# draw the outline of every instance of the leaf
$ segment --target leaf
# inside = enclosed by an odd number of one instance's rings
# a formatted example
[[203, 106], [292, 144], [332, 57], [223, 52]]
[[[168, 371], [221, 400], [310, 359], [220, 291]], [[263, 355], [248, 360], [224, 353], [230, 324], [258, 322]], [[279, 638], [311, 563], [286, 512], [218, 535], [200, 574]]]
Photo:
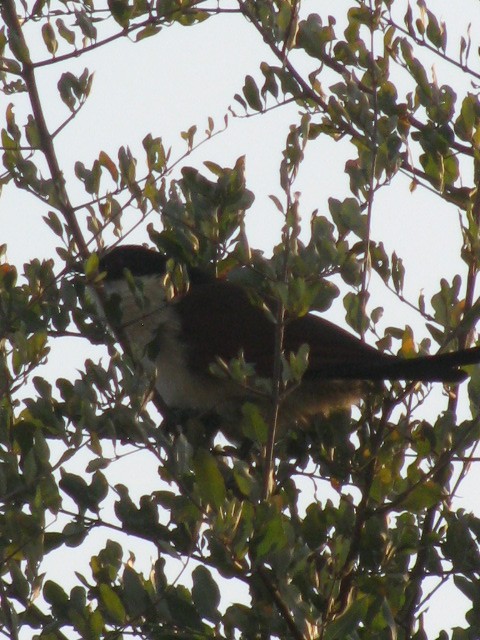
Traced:
[[103, 583], [99, 585], [99, 592], [101, 600], [107, 612], [116, 623], [123, 624], [126, 619], [126, 612], [121, 600], [117, 594], [108, 584]]
[[135, 42], [138, 42], [147, 38], [155, 35], [161, 31], [161, 27], [156, 25], [150, 24], [136, 33]]
[[283, 216], [284, 212], [283, 206], [278, 198], [274, 195], [269, 195], [269, 197], [275, 205], [279, 212], [280, 212]]
[[213, 579], [209, 570], [203, 566], [198, 566], [192, 573], [193, 584], [192, 589], [192, 597], [195, 605], [201, 617], [209, 620], [213, 622], [218, 622], [221, 617], [218, 608], [220, 601], [220, 591], [218, 585]]
[[129, 615], [135, 618], [145, 614], [149, 601], [148, 595], [142, 580], [140, 576], [132, 567], [127, 564], [124, 570], [122, 579], [124, 595], [124, 600], [128, 610]]
[[415, 37], [415, 31], [413, 27], [413, 14], [412, 9], [410, 4], [408, 4], [408, 7], [406, 13], [404, 17], [404, 22], [410, 35]]
[[354, 330], [360, 333], [368, 328], [368, 317], [367, 317], [363, 306], [361, 303], [361, 296], [352, 292], [348, 292], [344, 298], [343, 302], [346, 312], [346, 321]]
[[108, 0], [108, 6], [110, 10], [113, 17], [119, 25], [125, 28], [128, 27], [131, 15], [132, 15], [132, 9], [129, 5], [128, 0]]
[[402, 501], [401, 510], [407, 509], [413, 513], [417, 513], [434, 506], [445, 497], [442, 486], [432, 481], [427, 481], [420, 484]]
[[323, 635], [323, 640], [343, 640], [347, 638], [354, 637], [353, 633], [357, 630], [360, 623], [365, 617], [370, 599], [364, 596], [356, 599], [348, 607], [345, 612], [337, 618], [332, 623], [327, 626]]
[[479, 586], [477, 580], [475, 583], [463, 576], [458, 575], [453, 578], [455, 585], [469, 600], [473, 601], [477, 601], [480, 597]]
[[193, 147], [194, 141], [194, 137], [197, 131], [197, 125], [193, 125], [186, 131], [181, 132], [181, 137], [186, 141], [188, 145], [188, 149], [191, 150]]
[[41, 149], [41, 139], [36, 122], [32, 115], [28, 115], [27, 120], [27, 124], [25, 127], [25, 131], [27, 139], [32, 148], [37, 149]]
[[77, 78], [70, 72], [65, 72], [60, 78], [57, 84], [58, 89], [62, 100], [72, 112], [75, 110], [76, 100], [76, 93], [75, 88], [78, 83]]
[[391, 262], [391, 273], [392, 279], [394, 286], [396, 292], [401, 294], [403, 291], [404, 280], [405, 274], [405, 269], [403, 265], [403, 260], [397, 256], [398, 255], [393, 251]]
[[288, 382], [293, 381], [299, 384], [308, 367], [309, 359], [309, 344], [302, 344], [297, 352], [298, 353], [290, 353], [288, 358], [289, 372], [290, 376]]
[[316, 14], [310, 14], [306, 20], [299, 22], [296, 40], [296, 46], [302, 48], [311, 56], [321, 60], [325, 57], [325, 45], [334, 39], [335, 33], [331, 23], [327, 26], [323, 26], [320, 16]]
[[270, 510], [265, 516], [261, 526], [257, 539], [255, 541], [255, 555], [258, 560], [269, 554], [284, 548], [288, 545], [288, 539], [286, 531], [285, 522], [282, 515], [275, 510]]
[[58, 48], [58, 42], [55, 35], [55, 32], [52, 26], [49, 22], [43, 24], [41, 30], [43, 39], [48, 51], [54, 56]]
[[97, 274], [99, 267], [99, 258], [96, 253], [92, 253], [88, 258], [85, 263], [84, 270], [86, 275], [88, 279], [93, 278]]
[[251, 75], [247, 75], [245, 79], [245, 83], [243, 89], [243, 93], [249, 106], [256, 111], [263, 111], [263, 104], [261, 99], [259, 90], [255, 81]]
[[247, 464], [241, 461], [237, 461], [234, 465], [233, 473], [236, 484], [238, 488], [242, 495], [247, 497], [252, 495], [255, 488], [255, 481], [251, 474]]
[[360, 239], [365, 239], [367, 231], [367, 217], [362, 212], [357, 198], [347, 198], [342, 202], [333, 198], [329, 198], [329, 207], [333, 220], [337, 227], [341, 235], [351, 232], [355, 233]]
[[374, 325], [378, 323], [383, 316], [384, 311], [384, 307], [376, 307], [378, 308], [373, 309], [370, 315], [371, 320]]
[[76, 36], [75, 32], [66, 27], [64, 21], [60, 18], [56, 19], [56, 24], [58, 31], [59, 35], [71, 45], [74, 45]]
[[98, 469], [94, 474], [91, 482], [89, 488], [89, 493], [91, 498], [97, 505], [107, 497], [108, 493], [109, 486], [107, 480], [104, 475]]
[[90, 40], [96, 40], [97, 36], [97, 30], [94, 24], [94, 19], [90, 17], [90, 16], [85, 9], [78, 10], [74, 9], [76, 19], [76, 23], [79, 27], [86, 38]]
[[242, 407], [242, 419], [241, 428], [244, 436], [253, 442], [264, 444], [267, 442], [268, 434], [268, 427], [258, 405], [251, 402], [245, 402]]
[[265, 77], [265, 81], [261, 89], [261, 95], [265, 98], [266, 93], [270, 93], [274, 98], [278, 98], [279, 89], [278, 84], [276, 78], [274, 69], [264, 62], [262, 62], [260, 66], [261, 70]]
[[247, 104], [243, 98], [238, 94], [235, 94], [234, 97], [235, 100], [240, 103], [240, 104], [246, 111], [247, 105]]
[[478, 572], [480, 568], [480, 555], [477, 544], [468, 525], [468, 517], [460, 511], [455, 514], [451, 514], [448, 520], [448, 526], [446, 538], [443, 543], [442, 548], [446, 558], [452, 562], [454, 572], [459, 573], [469, 574]]
[[43, 595], [46, 601], [50, 604], [65, 607], [68, 603], [68, 596], [62, 587], [56, 583], [48, 579], [45, 583], [43, 590]]
[[447, 34], [444, 23], [439, 24], [439, 23], [436, 17], [431, 11], [427, 10], [428, 22], [426, 30], [426, 36], [435, 47], [444, 51], [445, 51], [446, 47], [447, 39]]
[[[184, 587], [179, 585], [174, 589], [168, 589], [165, 594], [165, 598], [172, 618], [174, 623], [180, 627], [190, 629], [186, 637], [197, 638], [205, 637], [203, 625], [201, 619], [191, 601], [191, 597], [189, 591]], [[174, 636], [170, 636], [169, 640], [174, 640]], [[197, 634], [192, 631], [202, 632]]]
[[73, 521], [66, 524], [62, 532], [62, 535], [64, 539], [65, 545], [69, 547], [76, 547], [80, 545], [84, 540], [90, 531], [80, 522], [76, 521]]
[[9, 589], [17, 600], [23, 603], [26, 603], [30, 592], [29, 582], [22, 571], [18, 562], [14, 560], [8, 561], [8, 568], [10, 572], [11, 580], [11, 585]]
[[49, 211], [47, 215], [42, 217], [45, 222], [56, 235], [63, 238], [63, 227], [61, 222], [57, 214], [53, 211]]
[[76, 502], [80, 506], [84, 506], [88, 505], [88, 486], [85, 480], [81, 477], [75, 474], [65, 472], [61, 468], [61, 478], [59, 484], [60, 488]]
[[117, 168], [115, 164], [108, 154], [104, 151], [100, 151], [99, 156], [99, 161], [100, 165], [106, 168], [109, 172], [113, 180], [116, 182], [118, 181], [119, 173]]
[[412, 328], [407, 325], [404, 330], [401, 338], [402, 342], [401, 347], [401, 355], [406, 358], [416, 357], [417, 351]]
[[217, 509], [221, 507], [225, 500], [226, 496], [226, 490], [223, 477], [219, 470], [215, 457], [210, 454], [206, 449], [199, 449], [193, 458], [193, 467], [199, 492], [203, 500], [211, 504]]

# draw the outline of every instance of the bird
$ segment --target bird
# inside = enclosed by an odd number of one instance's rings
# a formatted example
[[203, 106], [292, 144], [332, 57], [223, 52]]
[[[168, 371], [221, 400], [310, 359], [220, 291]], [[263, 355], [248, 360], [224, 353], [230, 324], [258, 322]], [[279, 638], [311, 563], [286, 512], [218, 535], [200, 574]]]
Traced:
[[[187, 268], [189, 287], [169, 300], [164, 286], [168, 257], [156, 250], [137, 245], [119, 245], [100, 256], [99, 269], [103, 276], [102, 283], [107, 298], [116, 302], [114, 323], [120, 328], [137, 359], [155, 364], [156, 376], [155, 386], [166, 406], [173, 409], [226, 414], [236, 411], [247, 401], [262, 402], [252, 387], [212, 372], [212, 364], [219, 361], [229, 362], [241, 355], [260, 379], [271, 379], [274, 371], [276, 328], [273, 318], [254, 302], [244, 286], [226, 279], [217, 279], [207, 272], [195, 267]], [[469, 375], [460, 367], [480, 362], [480, 347], [407, 359], [382, 352], [319, 315], [310, 312], [300, 317], [286, 318], [282, 345], [284, 354], [297, 353], [303, 344], [309, 347], [308, 365], [300, 382], [283, 395], [279, 413], [281, 425], [306, 425], [316, 415], [328, 416], [331, 412], [347, 408], [357, 403], [373, 385], [386, 381], [460, 383]], [[131, 283], [131, 276], [141, 285], [137, 292]]]

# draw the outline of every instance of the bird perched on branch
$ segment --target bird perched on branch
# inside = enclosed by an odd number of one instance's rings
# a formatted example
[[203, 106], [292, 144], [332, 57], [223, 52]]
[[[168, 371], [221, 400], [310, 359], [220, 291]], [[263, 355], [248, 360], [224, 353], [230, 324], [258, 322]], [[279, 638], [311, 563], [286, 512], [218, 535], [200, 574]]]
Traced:
[[[156, 365], [156, 387], [167, 407], [221, 412], [241, 405], [245, 401], [256, 397], [255, 392], [226, 376], [220, 377], [211, 373], [211, 366], [218, 358], [227, 363], [242, 353], [245, 361], [254, 365], [257, 377], [271, 378], [274, 369], [275, 349], [275, 325], [271, 318], [252, 302], [246, 290], [238, 284], [216, 279], [196, 268], [188, 269], [189, 290], [168, 300], [163, 283], [168, 258], [156, 251], [139, 246], [118, 246], [102, 256], [99, 270], [106, 273], [103, 282], [107, 296], [118, 295], [118, 315], [115, 319], [136, 355], [150, 360]], [[480, 347], [453, 352], [407, 359], [382, 353], [330, 322], [313, 314], [309, 314], [286, 320], [282, 347], [285, 354], [296, 353], [305, 343], [309, 349], [308, 365], [300, 383], [292, 387], [282, 400], [280, 415], [282, 423], [304, 422], [316, 414], [326, 415], [332, 411], [350, 406], [359, 400], [373, 382], [401, 380], [405, 381], [459, 383], [468, 375], [459, 367], [480, 362]], [[129, 274], [143, 284], [137, 292], [125, 275]]]

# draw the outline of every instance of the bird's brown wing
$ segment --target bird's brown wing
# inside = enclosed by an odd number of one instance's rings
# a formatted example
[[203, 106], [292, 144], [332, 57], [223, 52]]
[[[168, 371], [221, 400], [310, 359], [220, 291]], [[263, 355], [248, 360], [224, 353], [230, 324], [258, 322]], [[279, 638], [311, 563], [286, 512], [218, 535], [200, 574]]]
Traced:
[[[251, 303], [245, 291], [237, 285], [218, 281], [213, 283], [195, 287], [177, 303], [181, 309], [183, 335], [188, 347], [187, 351], [190, 355], [190, 362], [195, 368], [205, 370], [214, 359], [213, 354], [227, 360], [237, 357], [242, 349], [247, 362], [255, 363], [257, 373], [266, 376], [272, 376], [275, 335], [275, 326], [263, 311]], [[384, 363], [388, 357], [337, 326], [319, 317], [309, 314], [301, 318], [286, 322], [283, 348], [286, 353], [297, 352], [304, 343], [310, 346], [309, 373], [323, 378], [350, 378], [369, 379], [369, 371]], [[222, 319], [220, 330], [210, 322], [212, 317]]]
[[305, 343], [309, 345], [309, 364], [308, 373], [319, 378], [334, 379], [385, 379], [381, 374], [376, 375], [391, 358], [365, 343], [343, 329], [324, 319], [312, 314], [308, 314], [286, 324], [284, 343], [285, 352], [295, 352]]
[[[217, 356], [227, 361], [239, 356], [240, 351], [244, 352], [246, 361], [255, 364], [257, 372], [261, 375], [268, 376], [272, 374], [275, 333], [273, 324], [262, 310], [251, 303], [246, 293], [242, 288], [230, 283], [217, 281], [210, 284], [196, 286], [176, 302], [182, 319], [182, 336], [186, 344], [191, 366], [198, 370], [206, 370]], [[212, 323], [211, 318], [216, 318], [218, 322]], [[220, 326], [217, 319], [221, 319]]]
[[[305, 376], [319, 379], [402, 380], [457, 382], [465, 379], [466, 375], [458, 366], [480, 362], [480, 348], [417, 358], [407, 360], [382, 353], [331, 322], [312, 314], [307, 315], [286, 322], [283, 347], [286, 354], [298, 351], [303, 344], [309, 344], [309, 366]], [[194, 287], [176, 303], [181, 307], [182, 327], [191, 365], [198, 370], [206, 371], [217, 355], [227, 361], [237, 357], [242, 350], [246, 361], [255, 364], [257, 373], [263, 376], [272, 376], [275, 339], [275, 326], [265, 313], [251, 302], [244, 289], [232, 283], [216, 281]], [[211, 317], [223, 319], [219, 329], [217, 322], [212, 324]]]

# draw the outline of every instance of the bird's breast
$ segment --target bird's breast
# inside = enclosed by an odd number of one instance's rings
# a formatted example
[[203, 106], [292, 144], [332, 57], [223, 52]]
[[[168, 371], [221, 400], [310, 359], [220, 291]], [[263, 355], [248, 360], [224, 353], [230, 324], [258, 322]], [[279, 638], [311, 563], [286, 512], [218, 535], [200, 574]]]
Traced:
[[192, 368], [189, 362], [187, 347], [182, 337], [182, 325], [175, 303], [166, 301], [158, 277], [145, 281], [141, 299], [135, 296], [124, 281], [118, 283], [119, 287], [107, 287], [107, 294], [118, 294], [120, 302], [119, 307], [120, 316], [118, 322], [129, 343], [130, 347], [135, 358], [147, 365], [147, 369], [151, 369], [153, 363], [156, 380], [155, 386], [165, 403], [170, 407], [180, 409], [212, 410], [218, 407], [225, 401], [226, 385], [230, 386], [228, 382], [213, 378], [208, 371], [198, 371]]

